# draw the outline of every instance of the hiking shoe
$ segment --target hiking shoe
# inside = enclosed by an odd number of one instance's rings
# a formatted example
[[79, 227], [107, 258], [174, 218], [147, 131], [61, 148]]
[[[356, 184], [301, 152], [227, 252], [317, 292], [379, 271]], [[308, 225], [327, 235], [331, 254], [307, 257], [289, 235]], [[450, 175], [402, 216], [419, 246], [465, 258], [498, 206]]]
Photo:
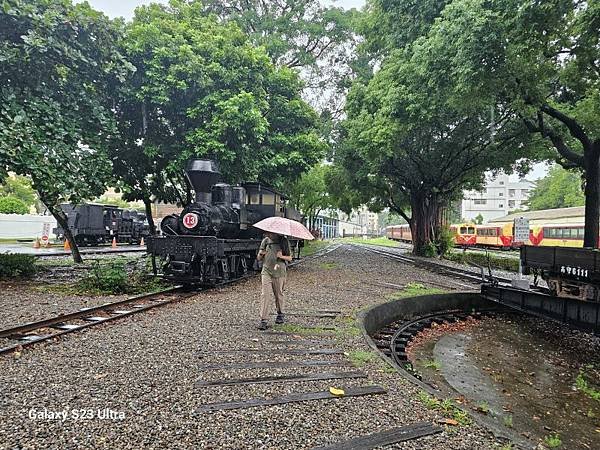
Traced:
[[268, 324], [266, 320], [261, 320], [261, 321], [258, 326], [258, 329], [261, 330], [266, 330], [268, 328]]
[[275, 322], [277, 324], [283, 324], [284, 322], [284, 314], [282, 313], [278, 313]]

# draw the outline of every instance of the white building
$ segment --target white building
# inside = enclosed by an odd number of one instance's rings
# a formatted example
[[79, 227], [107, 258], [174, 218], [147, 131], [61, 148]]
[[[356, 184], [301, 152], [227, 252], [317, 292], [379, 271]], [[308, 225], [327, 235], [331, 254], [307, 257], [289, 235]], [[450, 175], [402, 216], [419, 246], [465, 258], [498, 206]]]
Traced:
[[508, 175], [502, 173], [494, 177], [489, 175], [486, 179], [486, 183], [483, 191], [464, 191], [461, 207], [461, 217], [468, 220], [473, 220], [480, 214], [483, 218], [483, 222], [486, 223], [493, 219], [507, 215], [511, 211], [518, 209], [526, 210], [527, 207], [525, 203], [529, 196], [530, 192], [534, 187], [535, 183], [525, 179], [521, 179], [517, 181], [511, 181]]
[[370, 234], [368, 235], [378, 234], [378, 214], [368, 210], [367, 206], [364, 205], [357, 210], [353, 210], [351, 214], [348, 215], [340, 211], [338, 215], [340, 222], [344, 222], [348, 225], [346, 230], [341, 230], [340, 231], [340, 235], [344, 236], [344, 231], [346, 235], [351, 234]]

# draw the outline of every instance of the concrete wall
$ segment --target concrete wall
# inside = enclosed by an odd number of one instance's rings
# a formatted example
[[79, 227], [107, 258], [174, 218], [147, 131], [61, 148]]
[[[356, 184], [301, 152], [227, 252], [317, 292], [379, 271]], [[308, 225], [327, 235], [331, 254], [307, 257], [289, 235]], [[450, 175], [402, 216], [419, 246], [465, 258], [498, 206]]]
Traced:
[[370, 335], [376, 331], [391, 323], [401, 319], [405, 319], [442, 311], [453, 310], [458, 310], [469, 311], [475, 308], [484, 308], [497, 307], [497, 304], [482, 297], [478, 292], [473, 293], [455, 293], [428, 295], [408, 298], [388, 302], [377, 305], [359, 314], [359, 320], [367, 333]]
[[11, 214], [0, 214], [0, 239], [11, 239], [32, 238], [41, 237], [43, 229], [44, 223], [50, 224], [50, 233], [49, 237], [51, 241], [55, 237], [52, 231], [56, 226], [56, 220], [51, 216], [34, 215], [30, 214], [23, 215]]
[[339, 236], [344, 237], [342, 236], [349, 235], [358, 235], [366, 232], [366, 227], [362, 227], [358, 224], [340, 220], [338, 222], [338, 230]]

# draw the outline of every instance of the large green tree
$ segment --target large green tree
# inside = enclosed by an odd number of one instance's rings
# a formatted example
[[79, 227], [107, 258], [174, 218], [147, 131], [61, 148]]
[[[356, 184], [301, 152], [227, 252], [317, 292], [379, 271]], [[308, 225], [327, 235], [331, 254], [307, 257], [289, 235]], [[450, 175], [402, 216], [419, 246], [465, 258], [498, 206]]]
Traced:
[[559, 166], [551, 168], [547, 176], [537, 181], [536, 186], [531, 192], [527, 202], [529, 209], [536, 210], [560, 208], [578, 206], [584, 205], [585, 199], [581, 184], [581, 174], [572, 171], [568, 171]]
[[[459, 197], [462, 190], [482, 185], [484, 171], [502, 168], [510, 172], [516, 160], [536, 148], [523, 123], [516, 121], [516, 115], [493, 102], [465, 101], [457, 102], [452, 92], [437, 88], [437, 72], [452, 72], [452, 67], [447, 61], [430, 59], [430, 54], [437, 44], [437, 40], [428, 38], [430, 26], [415, 26], [413, 32], [400, 36], [395, 34], [405, 32], [405, 28], [391, 27], [389, 37], [381, 36], [381, 32], [370, 35], [367, 29], [364, 50], [371, 52], [374, 65], [378, 70], [357, 79], [348, 97], [347, 119], [341, 126], [341, 138], [335, 152], [336, 166], [341, 167], [346, 189], [340, 194], [340, 205], [346, 209], [359, 203], [368, 203], [375, 209], [387, 207], [403, 217], [411, 226], [415, 254], [429, 253], [433, 242], [440, 237], [443, 210]], [[389, 11], [379, 9], [368, 14], [389, 15]], [[493, 127], [488, 123], [490, 114], [496, 118]], [[428, 1], [434, 15], [437, 4]], [[394, 24], [395, 15], [386, 20]], [[374, 19], [367, 15], [367, 23]]]
[[256, 45], [263, 46], [271, 59], [279, 67], [286, 67], [298, 70], [305, 81], [304, 94], [317, 109], [323, 112], [325, 118], [330, 116], [337, 118], [342, 113], [343, 99], [347, 86], [345, 81], [349, 73], [349, 63], [352, 57], [356, 42], [353, 22], [357, 13], [353, 10], [347, 11], [338, 7], [326, 5], [321, 0], [204, 0], [205, 11], [217, 14], [220, 20], [236, 22]]
[[307, 225], [311, 230], [315, 228], [315, 222], [318, 215], [321, 211], [333, 206], [332, 197], [329, 195], [326, 182], [326, 177], [330, 166], [322, 164], [315, 166], [305, 173], [294, 183], [289, 188], [289, 195], [293, 207], [302, 213], [307, 222]]
[[318, 133], [316, 113], [299, 97], [302, 85], [297, 74], [289, 68], [276, 68], [262, 48], [255, 47], [235, 23], [222, 24], [206, 13], [201, 2], [170, 1], [169, 5], [154, 4], [138, 8], [122, 44], [125, 54], [138, 70], [125, 88], [116, 107], [120, 132], [111, 152], [114, 165], [127, 200], [142, 200], [146, 204], [150, 221], [150, 205], [152, 200], [187, 202], [189, 198], [182, 171], [186, 161], [192, 157], [207, 157], [216, 159], [227, 182], [237, 182], [247, 179], [258, 179], [282, 188], [322, 158], [326, 146]]
[[32, 205], [36, 202], [36, 195], [29, 179], [23, 176], [15, 176], [6, 178], [3, 183], [0, 184], [0, 196], [10, 196], [20, 200], [28, 207]]
[[41, 200], [63, 228], [70, 243], [75, 261], [80, 262], [81, 258], [67, 225], [67, 219], [59, 204], [63, 202], [77, 203], [102, 194], [110, 170], [110, 164], [104, 153], [106, 143], [115, 131], [110, 93], [127, 74], [129, 66], [115, 47], [119, 38], [120, 24], [111, 21], [85, 3], [73, 5], [70, 0], [37, 1], [31, 0], [4, 0], [0, 6], [0, 144], [0, 178], [9, 171], [29, 177]]
[[[600, 203], [600, 73], [597, 66], [600, 59], [600, 4], [596, 2], [569, 0], [552, 0], [541, 2], [532, 2], [528, 0], [453, 0], [440, 9], [436, 19], [422, 38], [422, 44], [428, 46], [427, 59], [431, 82], [428, 87], [435, 93], [448, 92], [457, 107], [471, 107], [475, 104], [493, 104], [512, 114], [516, 121], [523, 123], [531, 133], [543, 140], [545, 146], [552, 149], [559, 162], [567, 168], [577, 168], [583, 171], [585, 179], [585, 247], [598, 246]], [[490, 115], [488, 125], [497, 127], [494, 116]]]

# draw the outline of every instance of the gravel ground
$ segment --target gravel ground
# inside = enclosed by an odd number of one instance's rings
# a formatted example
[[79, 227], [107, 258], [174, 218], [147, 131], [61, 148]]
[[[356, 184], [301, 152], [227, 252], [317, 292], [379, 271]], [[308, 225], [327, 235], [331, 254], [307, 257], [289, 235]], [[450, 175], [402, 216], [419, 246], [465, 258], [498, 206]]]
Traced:
[[81, 308], [96, 306], [126, 298], [128, 296], [91, 296], [67, 295], [48, 291], [48, 284], [41, 282], [32, 282], [25, 285], [23, 282], [16, 283], [6, 282], [0, 282], [0, 329], [12, 327], [26, 323], [43, 319], [54, 315], [76, 311]]
[[[412, 250], [412, 245], [403, 243], [398, 243], [398, 247], [371, 246], [380, 248], [385, 251], [387, 250], [401, 254], [406, 254], [417, 259], [423, 259], [430, 262], [432, 259], [416, 257], [410, 254]], [[475, 273], [480, 274], [480, 268], [471, 265], [461, 264], [457, 262], [445, 259], [436, 259], [435, 262], [449, 267], [464, 269], [473, 271]], [[492, 276], [512, 279], [517, 277], [516, 272], [501, 270], [496, 268], [492, 268]], [[544, 280], [539, 279], [537, 284], [541, 287], [546, 287], [547, 285]], [[527, 278], [533, 283], [534, 279], [533, 275], [523, 275], [523, 278]], [[488, 276], [488, 270], [486, 266], [485, 271], [485, 275]]]
[[[183, 302], [147, 312], [113, 324], [101, 325], [51, 344], [41, 344], [23, 352], [0, 359], [0, 449], [25, 448], [256, 448], [289, 449], [307, 448], [422, 420], [435, 421], [441, 418], [426, 408], [417, 398], [418, 389], [397, 374], [386, 371], [377, 357], [359, 368], [367, 373], [368, 379], [303, 382], [217, 387], [200, 386], [196, 381], [332, 371], [355, 370], [349, 367], [300, 368], [261, 370], [236, 369], [202, 370], [206, 364], [227, 364], [252, 361], [325, 360], [348, 361], [356, 350], [370, 350], [362, 336], [353, 332], [351, 316], [358, 310], [382, 301], [395, 289], [381, 282], [399, 285], [416, 282], [432, 287], [456, 288], [455, 282], [434, 274], [423, 272], [359, 248], [343, 245], [333, 252], [296, 267], [289, 273], [287, 311], [340, 309], [343, 316], [335, 319], [295, 316], [288, 317], [291, 323], [308, 326], [336, 326], [338, 331], [324, 335], [306, 336], [267, 334], [256, 330], [258, 305], [259, 279], [255, 278], [223, 289], [202, 293]], [[241, 399], [268, 398], [289, 393], [326, 390], [331, 386], [345, 387], [379, 384], [388, 390], [385, 395], [304, 402], [268, 407], [206, 413], [195, 412], [203, 404]], [[408, 449], [486, 449], [499, 447], [489, 432], [475, 425], [448, 429], [441, 434], [389, 447]], [[324, 341], [308, 346], [312, 348], [340, 348], [350, 354], [304, 356], [221, 351], [246, 349], [307, 348], [305, 344], [281, 345], [270, 341], [294, 339]], [[30, 414], [44, 412], [66, 410], [70, 417], [63, 421], [31, 418]], [[124, 419], [100, 418], [96, 410], [123, 413]], [[94, 416], [91, 420], [71, 417], [82, 410]]]
[[37, 274], [30, 280], [22, 280], [0, 281], [0, 329], [8, 328], [60, 314], [74, 312], [81, 308], [97, 306], [131, 297], [128, 295], [86, 295], [70, 293], [64, 288], [93, 273], [93, 266], [97, 261], [107, 265], [110, 261], [122, 261], [132, 267], [136, 264], [144, 266], [145, 262], [143, 255], [136, 253], [125, 255], [98, 255], [86, 258], [84, 265], [72, 265], [70, 258], [63, 257], [47, 258], [40, 262]]

